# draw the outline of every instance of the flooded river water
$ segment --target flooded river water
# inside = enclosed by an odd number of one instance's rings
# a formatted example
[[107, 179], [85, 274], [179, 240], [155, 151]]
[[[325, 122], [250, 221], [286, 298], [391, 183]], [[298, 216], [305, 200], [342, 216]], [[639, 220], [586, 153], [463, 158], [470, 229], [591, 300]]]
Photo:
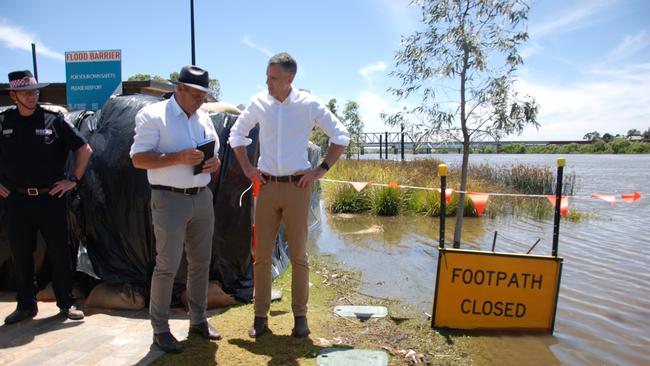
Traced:
[[[499, 365], [596, 365], [650, 365], [650, 155], [567, 155], [566, 173], [576, 173], [577, 183], [570, 206], [582, 212], [589, 212], [588, 219], [575, 222], [561, 221], [558, 255], [565, 258], [554, 333], [546, 336], [481, 336], [476, 339], [490, 349], [491, 357]], [[436, 274], [438, 231], [437, 218], [413, 217], [377, 217], [366, 215], [332, 215], [322, 210], [322, 227], [311, 236], [311, 250], [317, 253], [332, 255], [347, 268], [362, 272], [363, 290], [367, 294], [405, 301], [430, 314]], [[462, 248], [490, 250], [494, 231], [498, 231], [497, 252], [525, 253], [537, 239], [541, 239], [532, 254], [551, 255], [553, 221], [521, 217], [466, 218], [463, 225]], [[518, 163], [556, 166], [557, 155], [470, 155], [470, 163], [487, 163], [497, 166]], [[644, 197], [629, 205], [618, 198], [618, 205], [612, 206], [604, 201], [587, 197], [594, 193], [618, 195], [640, 191]], [[431, 155], [451, 166], [461, 163], [461, 155]], [[451, 218], [446, 225], [449, 236], [446, 243], [451, 242], [454, 222]]]

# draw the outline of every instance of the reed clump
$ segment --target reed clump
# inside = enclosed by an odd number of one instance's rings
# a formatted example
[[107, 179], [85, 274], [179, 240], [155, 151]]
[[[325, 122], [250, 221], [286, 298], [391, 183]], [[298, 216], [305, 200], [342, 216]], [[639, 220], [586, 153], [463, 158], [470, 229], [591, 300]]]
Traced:
[[[440, 215], [440, 194], [436, 189], [430, 190], [374, 186], [373, 183], [419, 187], [436, 188], [440, 187], [440, 178], [437, 173], [440, 160], [434, 159], [423, 159], [412, 161], [364, 160], [341, 160], [331, 169], [326, 178], [356, 182], [369, 182], [368, 186], [359, 193], [351, 185], [331, 182], [323, 182], [323, 198], [328, 209], [334, 213], [362, 213], [367, 212], [381, 216], [389, 216], [409, 214], [421, 214], [435, 217]], [[468, 192], [487, 192], [537, 194], [550, 195], [555, 193], [555, 172], [549, 168], [522, 164], [505, 167], [497, 167], [484, 164], [470, 165], [468, 172]], [[540, 218], [552, 216], [552, 208], [544, 198], [512, 197], [490, 196], [484, 215], [491, 217], [507, 214], [520, 214], [524, 212], [532, 216]], [[460, 167], [450, 167], [448, 171], [447, 188], [458, 188], [460, 184]], [[575, 188], [575, 174], [564, 174], [563, 194], [572, 195]], [[459, 194], [453, 194], [447, 206], [447, 216], [455, 215], [458, 208]], [[476, 208], [466, 194], [464, 216], [478, 216]]]

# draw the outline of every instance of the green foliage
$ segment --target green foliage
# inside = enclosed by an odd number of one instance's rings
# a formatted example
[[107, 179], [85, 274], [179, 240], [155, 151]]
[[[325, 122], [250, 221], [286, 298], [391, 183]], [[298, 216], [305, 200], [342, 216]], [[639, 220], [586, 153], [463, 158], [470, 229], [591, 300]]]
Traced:
[[354, 143], [360, 140], [360, 137], [363, 132], [364, 124], [359, 115], [359, 108], [358, 104], [354, 101], [347, 101], [345, 108], [343, 112], [342, 121], [348, 130], [350, 134], [350, 139], [351, 143], [348, 146], [346, 150], [346, 157], [350, 159], [354, 147]]
[[610, 143], [611, 149], [614, 154], [626, 153], [625, 152], [630, 147], [631, 143], [631, 142], [625, 139], [616, 139]]
[[[150, 74], [144, 74], [140, 73], [135, 75], [131, 76], [126, 80], [131, 81], [146, 81], [150, 80], [161, 83], [167, 84], [170, 81], [158, 75], [151, 76]], [[221, 95], [220, 85], [218, 79], [209, 79], [209, 93], [215, 101], [218, 101]], [[178, 81], [179, 72], [175, 71], [169, 74], [169, 80]]]
[[600, 134], [599, 132], [595, 131], [587, 133], [583, 136], [583, 140], [594, 141], [600, 140], [601, 139]]
[[366, 191], [358, 192], [348, 185], [338, 185], [334, 188], [335, 192], [334, 199], [330, 207], [330, 211], [334, 213], [358, 213], [368, 211], [372, 206], [371, 201]]
[[[509, 144], [501, 146], [499, 153], [520, 154], [633, 154], [650, 153], [650, 143], [641, 141], [633, 142], [621, 138], [617, 138], [608, 143], [604, 140], [594, 142], [590, 144], [576, 144], [574, 143], [563, 145], [526, 146], [522, 144]], [[489, 148], [481, 147], [474, 150], [475, 153], [491, 153]]]
[[372, 212], [379, 216], [394, 216], [399, 214], [400, 198], [400, 193], [398, 189], [393, 188], [381, 187], [376, 192], [372, 204]]
[[151, 80], [156, 82], [168, 84], [168, 81], [160, 76], [156, 75], [152, 76], [148, 74], [139, 73], [128, 78], [127, 81], [147, 81]]

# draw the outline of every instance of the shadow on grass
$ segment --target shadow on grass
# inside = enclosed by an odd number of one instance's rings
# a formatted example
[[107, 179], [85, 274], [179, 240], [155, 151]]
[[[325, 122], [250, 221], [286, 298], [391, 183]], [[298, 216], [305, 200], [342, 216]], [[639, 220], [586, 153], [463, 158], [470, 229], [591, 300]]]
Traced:
[[295, 366], [300, 365], [299, 359], [315, 359], [321, 350], [329, 347], [321, 346], [314, 344], [312, 338], [297, 338], [286, 335], [275, 335], [271, 333], [255, 339], [232, 339], [228, 341], [231, 344], [237, 346], [250, 353], [258, 355], [263, 355], [271, 357], [267, 364], [272, 365]]

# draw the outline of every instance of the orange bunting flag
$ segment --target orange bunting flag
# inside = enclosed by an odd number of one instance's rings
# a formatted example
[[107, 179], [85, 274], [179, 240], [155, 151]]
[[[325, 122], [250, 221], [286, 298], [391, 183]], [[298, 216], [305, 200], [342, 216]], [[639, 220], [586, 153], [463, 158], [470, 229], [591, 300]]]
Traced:
[[[568, 203], [569, 198], [567, 196], [563, 196], [561, 198], [560, 209], [561, 215], [566, 219], [567, 217], [568, 211], [568, 207], [569, 201]], [[548, 196], [546, 197], [553, 207], [555, 208], [556, 196]]]
[[370, 185], [370, 182], [350, 182], [351, 184], [357, 192], [360, 192], [368, 186]]
[[622, 194], [621, 197], [624, 201], [628, 203], [632, 203], [640, 198], [641, 198], [641, 194], [639, 192], [635, 192], [632, 194]]
[[615, 205], [616, 205], [616, 200], [614, 195], [598, 194], [592, 194], [591, 197], [594, 198], [599, 198], [610, 203], [612, 206]]
[[399, 186], [396, 181], [391, 181], [390, 183], [389, 181], [388, 188], [398, 188]]
[[489, 197], [489, 194], [484, 193], [468, 192], [467, 194], [470, 199], [474, 205], [477, 211], [478, 216], [481, 216], [483, 213]]
[[[454, 190], [453, 188], [448, 188], [447, 190], [446, 188], [445, 197], [446, 203], [449, 204], [451, 200], [451, 195], [453, 194]], [[437, 190], [440, 194], [441, 193], [441, 189], [439, 188], [437, 188]]]

